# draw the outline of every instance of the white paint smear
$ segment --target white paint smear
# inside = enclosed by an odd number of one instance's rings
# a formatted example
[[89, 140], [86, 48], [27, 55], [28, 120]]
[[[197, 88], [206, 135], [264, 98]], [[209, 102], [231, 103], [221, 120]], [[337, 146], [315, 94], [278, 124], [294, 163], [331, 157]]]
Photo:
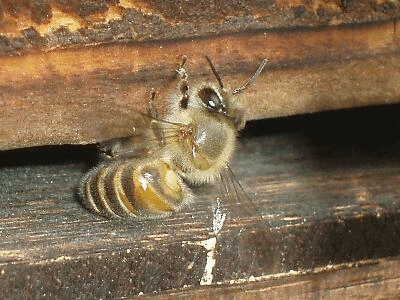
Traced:
[[196, 243], [203, 246], [204, 246], [207, 251], [207, 257], [206, 264], [203, 275], [200, 282], [200, 285], [211, 285], [213, 280], [213, 276], [212, 272], [216, 262], [215, 256], [217, 239], [215, 237]]

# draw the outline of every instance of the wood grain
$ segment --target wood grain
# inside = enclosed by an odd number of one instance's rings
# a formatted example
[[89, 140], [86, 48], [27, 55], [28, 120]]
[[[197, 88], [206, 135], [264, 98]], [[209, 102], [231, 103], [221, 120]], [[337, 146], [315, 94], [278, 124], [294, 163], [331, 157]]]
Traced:
[[256, 283], [244, 283], [231, 286], [216, 286], [178, 292], [172, 292], [158, 296], [144, 296], [143, 299], [214, 299], [222, 300], [225, 299], [249, 300], [258, 299], [307, 299], [313, 298], [320, 299], [335, 299], [342, 298], [361, 299], [359, 298], [372, 299], [389, 298], [394, 299], [399, 296], [400, 280], [397, 270], [400, 263], [398, 259], [384, 260], [379, 259], [340, 265], [332, 265], [325, 268], [316, 269], [311, 272], [292, 272], [289, 274], [280, 274], [273, 276], [267, 276], [263, 278], [252, 278]]
[[397, 102], [400, 94], [398, 46], [392, 21], [366, 26], [338, 27], [310, 30], [262, 31], [231, 35], [223, 35], [198, 39], [187, 39], [136, 44], [122, 43], [117, 44], [31, 53], [20, 56], [1, 57], [0, 82], [0, 103], [5, 109], [0, 112], [0, 149], [8, 149], [43, 145], [92, 143], [129, 134], [133, 125], [132, 115], [135, 110], [144, 110], [150, 90], [154, 88], [158, 91], [157, 102], [161, 109], [169, 102], [168, 86], [173, 82], [175, 68], [182, 54], [187, 54], [190, 82], [213, 80], [204, 59], [205, 54], [211, 56], [225, 82], [232, 87], [237, 87], [249, 77], [263, 58], [269, 58], [269, 64], [258, 80], [240, 99], [247, 112], [248, 120], [313, 112], [324, 110]]
[[99, 1], [68, 1], [52, 0], [44, 1], [24, 0], [22, 1], [1, 1], [0, 12], [0, 55], [20, 55], [25, 53], [48, 51], [52, 49], [112, 43], [118, 41], [132, 41], [137, 42], [167, 40], [188, 39], [226, 34], [232, 34], [257, 30], [278, 30], [302, 27], [313, 27], [388, 21], [399, 16], [400, 8], [398, 3], [394, 1], [369, 0], [353, 1], [288, 0], [268, 1], [245, 0], [238, 2], [218, 2], [211, 0], [165, 2], [161, 0], [141, 1], [117, 1], [111, 0]]

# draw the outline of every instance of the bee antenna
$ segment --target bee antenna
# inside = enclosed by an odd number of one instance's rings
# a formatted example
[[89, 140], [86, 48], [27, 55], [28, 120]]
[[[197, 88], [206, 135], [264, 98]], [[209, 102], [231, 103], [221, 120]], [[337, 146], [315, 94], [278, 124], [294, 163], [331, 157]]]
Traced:
[[209, 56], [205, 56], [206, 59], [209, 64], [211, 69], [217, 80], [222, 90], [223, 88], [223, 84], [221, 78], [215, 68]]
[[240, 87], [235, 89], [232, 93], [233, 94], [237, 94], [243, 91], [244, 90], [251, 84], [256, 80], [263, 70], [266, 65], [268, 61], [268, 59], [264, 59], [259, 66], [257, 70], [250, 79], [249, 79]]

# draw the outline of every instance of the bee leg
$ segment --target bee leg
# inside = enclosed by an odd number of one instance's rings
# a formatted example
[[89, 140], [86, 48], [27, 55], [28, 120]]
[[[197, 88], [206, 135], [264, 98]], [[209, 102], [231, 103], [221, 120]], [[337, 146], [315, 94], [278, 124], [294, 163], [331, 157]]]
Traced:
[[186, 68], [185, 70], [184, 66], [186, 62], [187, 58], [185, 55], [182, 55], [181, 62], [176, 70], [178, 77], [182, 80], [188, 81], [187, 80], [188, 76], [187, 75]]
[[148, 114], [151, 118], [151, 120], [149, 126], [153, 133], [155, 137], [158, 141], [160, 146], [163, 146], [165, 143], [165, 139], [163, 131], [160, 127], [159, 125], [158, 118], [158, 114], [156, 109], [154, 105], [155, 95], [156, 97], [156, 92], [154, 88], [152, 88], [150, 92], [150, 97], [148, 102], [148, 106], [147, 110]]
[[187, 109], [189, 100], [188, 87], [188, 76], [186, 70], [184, 66], [186, 62], [186, 56], [182, 56], [182, 61], [176, 71], [178, 76], [180, 80], [179, 87], [180, 92], [182, 93], [182, 97], [179, 101], [179, 107], [183, 109]]
[[149, 98], [147, 111], [149, 116], [152, 118], [156, 119], [158, 118], [158, 114], [156, 110], [154, 105], [154, 101], [156, 94], [156, 92], [154, 88], [152, 88], [150, 92], [150, 98]]
[[113, 139], [106, 141], [100, 143], [98, 147], [99, 153], [99, 157], [100, 161], [108, 161], [118, 159], [119, 156], [122, 151], [123, 153], [123, 149], [122, 140], [119, 138], [115, 139]]

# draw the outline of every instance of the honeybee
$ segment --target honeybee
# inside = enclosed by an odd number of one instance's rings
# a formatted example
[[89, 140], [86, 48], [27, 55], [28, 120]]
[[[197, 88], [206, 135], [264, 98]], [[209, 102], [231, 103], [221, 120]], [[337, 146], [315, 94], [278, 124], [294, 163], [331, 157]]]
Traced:
[[149, 110], [147, 114], [138, 113], [138, 123], [132, 136], [101, 143], [101, 152], [108, 157], [103, 163], [86, 174], [82, 181], [81, 194], [84, 205], [91, 211], [109, 218], [127, 217], [132, 218], [155, 218], [165, 216], [191, 203], [195, 198], [191, 185], [212, 184], [219, 180], [229, 165], [234, 150], [238, 131], [242, 129], [245, 123], [243, 110], [239, 106], [236, 95], [246, 89], [259, 75], [266, 64], [266, 59], [262, 62], [253, 76], [240, 87], [232, 91], [226, 89], [210, 58], [205, 57], [217, 82], [206, 82], [189, 87], [188, 75], [185, 66], [186, 60], [185, 56], [176, 71], [178, 82], [172, 94], [168, 113], [160, 120], [152, 105], [155, 95], [153, 91], [149, 103]]

